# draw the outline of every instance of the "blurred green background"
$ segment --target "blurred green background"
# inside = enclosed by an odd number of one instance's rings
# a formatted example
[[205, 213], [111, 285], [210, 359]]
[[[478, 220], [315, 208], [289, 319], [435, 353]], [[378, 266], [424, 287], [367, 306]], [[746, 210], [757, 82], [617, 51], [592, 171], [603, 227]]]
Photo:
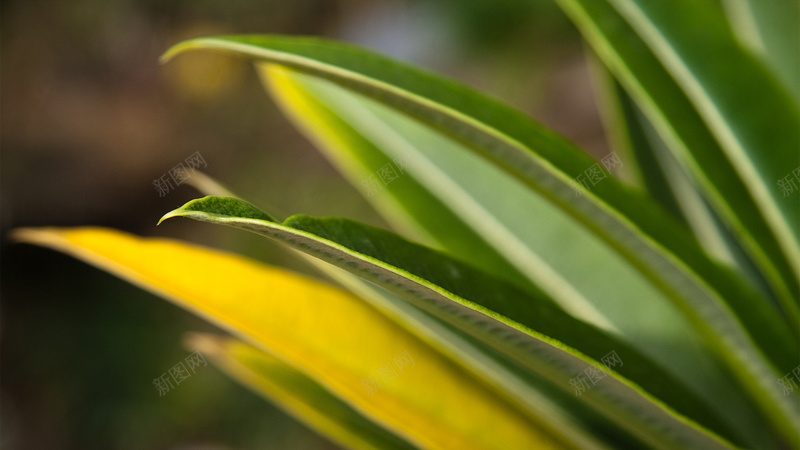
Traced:
[[336, 448], [332, 444], [210, 367], [203, 369], [161, 398], [151, 382], [190, 354], [180, 344], [186, 332], [214, 330], [209, 325], [169, 303], [113, 277], [53, 251], [8, 242], [8, 231], [16, 227], [100, 225], [148, 236], [168, 236], [242, 253], [260, 260], [313, 274], [310, 268], [269, 242], [239, 231], [176, 219], [156, 228], [159, 216], [199, 195], [186, 184], [160, 198], [152, 182], [196, 151], [207, 161], [206, 172], [236, 192], [281, 217], [296, 213], [350, 217], [385, 227], [366, 202], [282, 116], [263, 91], [249, 65], [231, 58], [201, 53], [185, 55], [165, 66], [158, 65], [158, 56], [179, 40], [209, 34], [266, 33], [319, 35], [353, 42], [441, 72], [513, 104], [597, 155], [607, 152], [602, 126], [593, 99], [590, 73], [578, 35], [551, 0], [455, 0], [401, 1], [315, 0], [276, 1], [143, 0], [13, 0], [0, 2], [0, 292], [0, 446], [4, 449], [175, 449]]

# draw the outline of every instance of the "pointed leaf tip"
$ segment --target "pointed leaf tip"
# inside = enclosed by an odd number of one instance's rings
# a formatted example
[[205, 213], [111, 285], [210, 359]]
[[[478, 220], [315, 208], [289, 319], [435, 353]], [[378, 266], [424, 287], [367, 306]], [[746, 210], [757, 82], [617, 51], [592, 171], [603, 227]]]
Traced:
[[165, 64], [172, 60], [176, 55], [185, 51], [193, 47], [196, 42], [203, 38], [194, 38], [196, 39], [185, 40], [173, 45], [162, 54], [159, 58], [159, 64]]
[[201, 220], [205, 217], [229, 216], [249, 219], [264, 220], [270, 222], [277, 222], [273, 217], [248, 203], [240, 201], [234, 198], [226, 197], [207, 196], [202, 198], [193, 200], [174, 210], [167, 213], [159, 220], [158, 224], [172, 217], [190, 217]]

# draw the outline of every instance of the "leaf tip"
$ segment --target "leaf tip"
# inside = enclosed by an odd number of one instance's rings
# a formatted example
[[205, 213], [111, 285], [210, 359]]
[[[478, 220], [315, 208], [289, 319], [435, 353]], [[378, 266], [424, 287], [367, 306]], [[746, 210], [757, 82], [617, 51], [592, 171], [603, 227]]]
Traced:
[[24, 243], [36, 245], [44, 245], [58, 238], [56, 234], [51, 228], [18, 228], [10, 231], [8, 238], [11, 241], [15, 243]]
[[175, 217], [182, 216], [182, 212], [184, 207], [182, 206], [163, 215], [159, 220], [156, 225], [158, 226], [163, 222], [168, 219]]
[[189, 201], [180, 207], [166, 213], [158, 220], [157, 226], [166, 220], [175, 217], [185, 217], [190, 216], [192, 212], [203, 212], [201, 205], [208, 200], [218, 198], [213, 196], [207, 196], [198, 199], [194, 199]]
[[159, 63], [163, 65], [167, 63], [172, 59], [179, 53], [183, 52], [186, 48], [186, 41], [174, 45], [171, 47], [159, 57]]
[[194, 39], [185, 40], [173, 45], [162, 54], [159, 59], [159, 64], [165, 64], [173, 59], [175, 56], [188, 50], [194, 49], [202, 47], [202, 43], [206, 38], [192, 38]]

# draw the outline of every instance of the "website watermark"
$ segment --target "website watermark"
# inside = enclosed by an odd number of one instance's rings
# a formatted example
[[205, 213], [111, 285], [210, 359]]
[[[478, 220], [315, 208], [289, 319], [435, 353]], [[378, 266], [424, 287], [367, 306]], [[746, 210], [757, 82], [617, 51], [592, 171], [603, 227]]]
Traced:
[[619, 366], [623, 366], [623, 360], [613, 351], [601, 358], [602, 368], [600, 363], [595, 363], [583, 371], [577, 376], [569, 380], [569, 384], [573, 389], [577, 397], [581, 395], [608, 375], [607, 370]]
[[364, 189], [368, 198], [372, 198], [376, 193], [392, 182], [404, 175], [408, 166], [408, 160], [405, 155], [401, 155], [383, 166], [366, 178], [361, 181], [361, 185]]
[[202, 166], [203, 168], [207, 167], [207, 163], [199, 152], [196, 152], [158, 178], [154, 180], [152, 184], [160, 197], [165, 197], [170, 191], [175, 189], [179, 185], [186, 181]]
[[160, 396], [163, 396], [187, 379], [191, 377], [192, 374], [196, 373], [196, 369], [201, 366], [206, 367], [207, 363], [203, 357], [199, 352], [194, 352], [182, 361], [171, 368], [160, 377], [154, 379], [153, 384]]
[[777, 384], [781, 390], [783, 396], [789, 395], [796, 390], [800, 389], [799, 387], [800, 379], [800, 365], [790, 372], [783, 377], [777, 380]]
[[611, 170], [623, 167], [623, 161], [617, 156], [615, 152], [611, 153], [602, 158], [600, 163], [596, 163], [587, 169], [571, 181], [571, 185], [577, 197], [581, 196], [610, 175], [613, 175]]
[[800, 189], [800, 167], [798, 167], [785, 176], [785, 177], [778, 180], [777, 184], [781, 191], [784, 197], [788, 197]]

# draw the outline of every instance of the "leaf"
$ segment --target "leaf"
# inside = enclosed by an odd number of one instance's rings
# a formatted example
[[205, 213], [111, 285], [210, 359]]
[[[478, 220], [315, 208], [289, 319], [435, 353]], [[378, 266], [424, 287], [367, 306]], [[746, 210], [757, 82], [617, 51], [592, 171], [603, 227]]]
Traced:
[[[285, 110], [324, 149], [356, 185], [376, 177], [374, 168], [389, 165], [389, 170], [401, 172], [398, 180], [380, 191], [367, 193], [367, 198], [393, 222], [402, 225], [413, 221], [412, 234], [425, 237], [436, 246], [500, 278], [507, 279], [523, 287], [540, 286], [574, 316], [608, 329], [615, 329], [607, 318], [595, 308], [593, 300], [597, 300], [597, 283], [582, 270], [580, 275], [571, 279], [562, 277], [565, 264], [554, 264], [552, 255], [567, 253], [562, 246], [552, 247], [551, 240], [542, 238], [546, 229], [576, 228], [568, 218], [558, 216], [558, 211], [498, 170], [486, 164], [478, 157], [464, 153], [464, 149], [457, 144], [384, 107], [329, 83], [273, 66], [261, 66], [261, 72]], [[587, 243], [573, 232], [568, 235], [578, 241], [577, 246]], [[562, 269], [560, 274], [551, 267]]]
[[[572, 393], [566, 394], [559, 388], [552, 386], [543, 379], [513, 363], [494, 350], [469, 335], [436, 317], [415, 307], [398, 296], [342, 269], [302, 252], [294, 250], [296, 254], [325, 274], [405, 328], [410, 330], [438, 351], [456, 361], [513, 403], [537, 416], [549, 418], [549, 425], [558, 431], [571, 437], [580, 448], [598, 448], [603, 446], [597, 440], [602, 437], [616, 447], [641, 445], [628, 436], [612, 423], [585, 407]], [[240, 198], [218, 185], [216, 181], [209, 179], [196, 187], [205, 195], [222, 196]], [[716, 387], [724, 385], [716, 380]], [[591, 429], [591, 436], [586, 428]]]
[[[770, 223], [774, 227], [782, 226], [787, 229], [775, 229], [776, 234], [794, 234], [794, 241], [786, 235], [784, 243], [794, 245], [793, 250], [798, 251], [800, 230], [789, 226], [800, 222], [800, 218], [793, 202], [787, 201], [773, 183], [782, 178], [800, 163], [797, 150], [800, 146], [800, 107], [762, 63], [739, 46], [718, 5], [708, 0], [676, 0], [667, 7], [664, 3], [650, 0], [607, 0], [636, 32], [675, 80], [703, 118], [740, 176], [744, 179], [770, 220], [779, 220], [771, 215], [780, 212], [784, 223]], [[800, 273], [800, 254], [791, 255], [795, 269]]]
[[[455, 215], [447, 204], [429, 194], [423, 185], [412, 178], [396, 185], [389, 195], [368, 195], [368, 199], [385, 216], [412, 234], [432, 244], [449, 249], [457, 254], [469, 251], [485, 270], [523, 285], [528, 285], [528, 280], [482, 237]], [[389, 164], [404, 165], [403, 155], [384, 153], [371, 142], [349, 126], [333, 111], [311, 98], [303, 90], [294, 87], [291, 75], [275, 67], [262, 66], [260, 72], [268, 84], [275, 84], [274, 96], [283, 103], [285, 111], [306, 118], [299, 125], [309, 130], [309, 137], [317, 143], [319, 147], [328, 150], [332, 161], [353, 180], [356, 187], [363, 188], [361, 180], [369, 181], [370, 176], [375, 177], [375, 168]]]
[[296, 252], [318, 269], [405, 327], [413, 330], [430, 345], [463, 365], [511, 401], [538, 417], [546, 417], [550, 419], [554, 428], [572, 437], [580, 448], [605, 448], [597, 441], [602, 441], [614, 448], [643, 446], [641, 442], [626, 433], [618, 426], [588, 407], [572, 392], [568, 393], [534, 373], [515, 363], [474, 337], [431, 314], [416, 307], [399, 296], [343, 269], [304, 253]]
[[[743, 265], [733, 253], [729, 240], [725, 239], [728, 235], [707, 205], [702, 195], [668, 150], [653, 128], [617, 80], [604, 69], [597, 68], [595, 71], [600, 79], [606, 105], [606, 121], [610, 129], [609, 134], [614, 137], [615, 147], [622, 147], [636, 163], [638, 179], [650, 196], [684, 223], [688, 225], [708, 253], [720, 261], [739, 270], [743, 270]], [[769, 287], [761, 292], [769, 296]], [[751, 278], [751, 285], [759, 282]]]
[[670, 184], [670, 179], [665, 173], [646, 132], [646, 126], [635, 105], [619, 83], [591, 53], [587, 51], [595, 81], [599, 88], [601, 115], [609, 140], [610, 147], [623, 154], [625, 160], [632, 160], [634, 184], [644, 190], [666, 210], [683, 223], [689, 225]]
[[[583, 395], [587, 402], [633, 434], [655, 446], [664, 445], [664, 439], [676, 445], [720, 445], [716, 438], [696, 426], [687, 426], [688, 420], [677, 415], [662, 403], [669, 403], [682, 412], [715, 429], [725, 428], [706, 406], [664, 371], [654, 366], [627, 345], [567, 315], [542, 293], [532, 297], [510, 284], [502, 282], [445, 255], [407, 241], [388, 232], [344, 219], [317, 219], [305, 216], [295, 216], [280, 224], [263, 219], [265, 213], [253, 212], [253, 206], [237, 199], [206, 197], [189, 203], [165, 215], [161, 221], [174, 217], [186, 217], [248, 230], [280, 241], [294, 248], [336, 265], [381, 286], [472, 335], [566, 390], [571, 390], [569, 380], [593, 363], [598, 364], [612, 351], [625, 355], [622, 359], [627, 362], [610, 373], [608, 382], [599, 383]], [[630, 377], [662, 401], [656, 400], [626, 378]]]
[[734, 26], [733, 30], [742, 41], [757, 53], [761, 54], [774, 69], [787, 87], [791, 89], [796, 99], [800, 102], [800, 19], [800, 3], [793, 0], [727, 0], [723, 2]]
[[[709, 1], [679, 0], [667, 8], [648, 0], [611, 0], [611, 4], [623, 15], [672, 76], [702, 117], [738, 174], [744, 181], [780, 243], [785, 246], [786, 257], [793, 268], [795, 277], [800, 277], [800, 228], [791, 225], [800, 223], [800, 212], [795, 201], [788, 199], [775, 184], [800, 165], [800, 106], [763, 63], [739, 46], [718, 5]], [[800, 301], [796, 278], [793, 291], [796, 302]]]
[[683, 8], [671, 4], [668, 11], [651, 11], [648, 17], [627, 0], [559, 0], [598, 54], [636, 100], [687, 172], [692, 174], [719, 216], [724, 220], [775, 291], [798, 338], [800, 290], [800, 247], [796, 223], [800, 223], [800, 211], [790, 198], [784, 198], [776, 183], [800, 164], [800, 129], [800, 111], [758, 60], [742, 53], [724, 24], [724, 18], [704, 1], [682, 2]]
[[414, 447], [382, 428], [354, 409], [307, 375], [278, 358], [253, 346], [237, 340], [209, 335], [194, 335], [186, 344], [193, 350], [201, 352], [204, 356], [208, 357], [227, 374], [239, 382], [266, 398], [297, 419], [343, 446], [350, 448], [365, 449], [413, 449]]
[[[758, 270], [718, 218], [692, 180], [691, 176], [685, 173], [651, 125], [632, 101], [621, 85], [606, 72], [598, 69], [599, 75], [603, 79], [603, 87], [608, 91], [604, 97], [609, 104], [607, 121], [612, 128], [611, 134], [617, 137], [619, 145], [627, 146], [637, 163], [642, 181], [649, 193], [669, 210], [678, 215], [686, 221], [708, 253], [717, 259], [736, 269], [746, 277], [750, 284], [758, 288], [764, 297], [772, 300], [770, 288], [760, 274]], [[752, 420], [741, 418], [740, 423], [748, 423]]]
[[[386, 107], [327, 82], [274, 66], [258, 66], [272, 93], [291, 118], [332, 160], [357, 187], [372, 177], [380, 186], [365, 196], [394, 223], [415, 222], [425, 236], [447, 252], [501, 278], [509, 278], [527, 290], [532, 285], [538, 286], [573, 316], [623, 335], [633, 346], [672, 373], [734, 423], [744, 423], [750, 434], [761, 435], [764, 427], [747, 406], [742, 406], [743, 397], [724, 369], [713, 363], [714, 355], [705, 349], [702, 340], [669, 301], [622, 258], [560, 210], [501, 171], [446, 137]], [[385, 185], [378, 178], [386, 166], [388, 181]], [[509, 266], [524, 279], [509, 276]], [[497, 267], [496, 258], [505, 258], [507, 263]], [[752, 438], [757, 442], [764, 441], [761, 436]], [[459, 232], [465, 229], [473, 234]]]
[[[735, 46], [730, 35], [706, 1], [670, 3], [668, 11], [649, 1], [635, 6], [628, 1], [562, 0], [562, 5], [600, 56], [638, 102], [686, 169], [696, 177], [717, 212], [725, 221], [776, 292], [794, 334], [790, 340], [797, 342], [800, 292], [800, 253], [797, 238], [800, 211], [790, 199], [783, 199], [773, 183], [789, 174], [800, 161], [797, 107], [760, 63]], [[800, 407], [777, 397], [768, 380], [753, 373], [752, 382], [742, 381], [764, 405], [764, 411], [780, 424], [783, 434], [796, 445], [800, 445]], [[775, 363], [783, 373], [797, 362], [797, 349], [787, 350], [785, 363]], [[747, 370], [751, 367], [747, 357], [735, 364]], [[743, 307], [731, 305], [745, 321]], [[710, 282], [715, 277], [707, 273], [704, 278]], [[746, 327], [755, 334], [754, 323]], [[747, 303], [764, 303], [754, 298]], [[614, 7], [624, 12], [624, 18]]]
[[169, 50], [163, 60], [191, 48], [211, 48], [285, 66], [326, 79], [369, 96], [427, 123], [464, 143], [558, 205], [615, 248], [667, 295], [706, 337], [741, 383], [760, 404], [764, 412], [774, 419], [787, 438], [800, 444], [800, 436], [794, 424], [800, 422], [800, 411], [774, 389], [774, 380], [796, 365], [797, 346], [784, 321], [739, 277], [709, 259], [689, 233], [664, 212], [612, 179], [604, 180], [585, 195], [576, 197], [570, 180], [594, 164], [593, 160], [563, 139], [515, 111], [456, 84], [357, 48], [316, 39], [266, 36], [231, 36], [216, 38], [201, 38], [181, 43]]
[[[761, 62], [738, 46], [722, 14], [713, 2], [680, 0], [665, 8], [655, 2], [638, 0], [611, 0], [610, 2], [635, 30], [680, 86], [707, 124], [736, 170], [743, 178], [777, 234], [793, 253], [789, 253], [796, 274], [800, 274], [799, 229], [789, 225], [800, 222], [794, 202], [787, 200], [773, 184], [791, 172], [800, 161], [797, 151], [800, 146], [798, 105]], [[783, 222], [778, 224], [778, 213], [783, 217]]]
[[[354, 296], [336, 288], [237, 256], [163, 239], [142, 239], [124, 233], [98, 228], [72, 229], [22, 229], [15, 233], [17, 239], [62, 251], [110, 272], [176, 303], [294, 366], [359, 411], [414, 445], [429, 448], [562, 448], [570, 442], [570, 437], [551, 433], [543, 424], [546, 420], [536, 421], [512, 407], [484, 385], [465, 373], [459, 366]], [[398, 377], [389, 380], [390, 373], [383, 372], [386, 381], [376, 390], [368, 389], [363, 382], [393, 366]], [[409, 355], [414, 364], [401, 364], [394, 360], [400, 355]]]

